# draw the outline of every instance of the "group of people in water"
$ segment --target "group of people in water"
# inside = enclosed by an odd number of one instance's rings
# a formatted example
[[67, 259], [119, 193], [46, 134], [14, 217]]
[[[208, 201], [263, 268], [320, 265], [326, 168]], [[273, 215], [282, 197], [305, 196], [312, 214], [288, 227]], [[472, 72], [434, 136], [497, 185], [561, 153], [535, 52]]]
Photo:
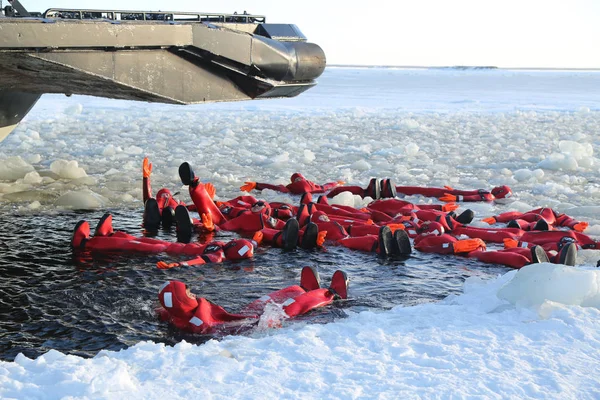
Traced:
[[[88, 221], [80, 221], [74, 230], [71, 245], [75, 251], [125, 251], [186, 256], [187, 260], [176, 262], [158, 262], [157, 267], [161, 269], [247, 259], [253, 257], [256, 247], [266, 245], [290, 251], [296, 248], [310, 249], [333, 245], [360, 251], [376, 253], [381, 257], [408, 258], [414, 250], [427, 253], [450, 254], [475, 259], [487, 263], [501, 264], [517, 269], [532, 263], [548, 262], [575, 265], [577, 248], [600, 249], [600, 244], [583, 233], [588, 224], [546, 207], [523, 212], [508, 212], [481, 220], [493, 226], [482, 228], [469, 225], [474, 218], [474, 212], [468, 209], [457, 215], [459, 203], [509, 198], [513, 193], [507, 185], [488, 190], [456, 190], [450, 187], [437, 188], [410, 186], [396, 186], [391, 179], [371, 179], [366, 188], [346, 185], [340, 181], [318, 185], [296, 172], [287, 186], [246, 181], [240, 189], [247, 194], [225, 201], [215, 200], [216, 189], [211, 183], [202, 183], [186, 161], [178, 167], [182, 184], [188, 186], [191, 204], [177, 200], [169, 189], [161, 188], [153, 197], [151, 185], [152, 165], [146, 157], [142, 166], [144, 207], [143, 224], [146, 232], [175, 226], [177, 241], [173, 242], [144, 236], [134, 236], [122, 231], [113, 231], [111, 214], [103, 215], [92, 236]], [[206, 333], [223, 324], [241, 320], [257, 321], [268, 303], [278, 304], [287, 317], [292, 317], [329, 304], [336, 299], [346, 299], [348, 279], [344, 271], [335, 271], [329, 288], [321, 288], [316, 269], [305, 267], [301, 272], [300, 285], [293, 285], [260, 298], [246, 307], [238, 314], [232, 314], [203, 298], [193, 295], [184, 283], [176, 281], [167, 282], [159, 291], [159, 317], [184, 330]], [[249, 192], [268, 189], [299, 196], [298, 204], [271, 202], [252, 196]], [[329, 203], [331, 199], [344, 191], [372, 200], [366, 207], [359, 209], [349, 206]], [[195, 232], [218, 237], [220, 231], [237, 232], [240, 237], [229, 241], [209, 240], [190, 242]], [[397, 198], [398, 194], [437, 197], [441, 204], [416, 204]], [[487, 250], [489, 242], [504, 246], [499, 250]]]

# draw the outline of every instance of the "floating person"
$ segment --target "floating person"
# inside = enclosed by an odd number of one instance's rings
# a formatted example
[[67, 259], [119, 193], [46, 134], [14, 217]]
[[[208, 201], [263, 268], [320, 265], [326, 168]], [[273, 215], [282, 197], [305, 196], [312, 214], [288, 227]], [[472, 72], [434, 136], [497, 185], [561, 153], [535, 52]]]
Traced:
[[501, 223], [506, 223], [517, 226], [524, 230], [535, 230], [533, 229], [523, 229], [530, 225], [526, 224], [534, 224], [544, 220], [548, 226], [561, 227], [566, 227], [574, 230], [578, 232], [583, 232], [590, 225], [586, 222], [578, 221], [564, 213], [560, 213], [548, 207], [542, 207], [522, 213], [517, 211], [511, 211], [483, 219], [482, 221], [490, 224]]
[[528, 264], [539, 262], [551, 262], [575, 266], [577, 249], [574, 243], [568, 243], [557, 252], [548, 252], [541, 246], [520, 247], [512, 246], [507, 249], [487, 251], [485, 242], [480, 238], [459, 239], [445, 232], [443, 227], [438, 222], [427, 222], [422, 225], [429, 225], [429, 229], [421, 228], [421, 232], [414, 240], [414, 248], [419, 251], [424, 252], [442, 254], [453, 254], [470, 258], [474, 258], [486, 263], [501, 264], [512, 268], [519, 269]]
[[600, 249], [600, 242], [593, 239], [589, 236], [585, 234], [571, 230], [556, 230], [552, 231], [534, 231], [524, 232], [520, 237], [512, 239], [521, 243], [531, 243], [537, 245], [545, 245], [549, 243], [574, 242], [583, 249]]
[[[179, 166], [179, 174], [183, 184], [189, 186], [189, 192], [198, 213], [206, 215], [214, 225], [223, 230], [239, 232], [254, 232], [264, 227], [268, 227], [276, 229], [283, 229], [285, 222], [271, 216], [271, 208], [268, 202], [259, 200], [253, 203], [249, 209], [236, 212], [234, 218], [228, 218], [224, 215], [219, 206], [213, 201], [212, 196], [206, 189], [206, 185], [199, 181], [189, 163], [185, 162]], [[191, 236], [191, 227], [188, 232], [184, 232], [185, 227], [179, 226], [178, 231], [183, 235], [187, 235]], [[223, 211], [227, 214], [232, 212], [227, 207], [223, 207]], [[182, 216], [181, 220], [186, 220]], [[181, 217], [176, 216], [177, 220]]]
[[[410, 216], [415, 216], [422, 221], [437, 221], [445, 225], [447, 230], [455, 222], [462, 224], [467, 224], [471, 223], [474, 217], [474, 212], [468, 208], [459, 215], [453, 212], [459, 207], [454, 203], [439, 205], [432, 204], [430, 205], [419, 205], [411, 203], [398, 199], [386, 199], [382, 200], [376, 200], [368, 204], [366, 208], [373, 215], [373, 219], [380, 222], [393, 223], [399, 218]], [[388, 215], [388, 219], [382, 218], [382, 214]], [[374, 212], [379, 212], [378, 217], [374, 217]]]
[[210, 217], [213, 223], [218, 226], [224, 223], [227, 219], [221, 212], [219, 208], [213, 200], [213, 196], [209, 193], [215, 188], [212, 184], [204, 184], [199, 181], [189, 163], [185, 162], [179, 166], [179, 175], [183, 184], [188, 186], [190, 196], [196, 208], [196, 210], [200, 215], [205, 214]]
[[305, 193], [324, 193], [337, 186], [344, 184], [343, 181], [332, 182], [321, 185], [315, 183], [307, 179], [301, 173], [295, 173], [290, 177], [291, 183], [287, 185], [278, 185], [248, 181], [246, 181], [244, 185], [240, 187], [240, 190], [248, 192], [252, 190], [260, 190], [269, 189], [280, 192], [301, 195]]
[[[161, 188], [157, 193], [155, 198], [152, 193], [150, 177], [152, 172], [152, 163], [150, 163], [148, 157], [144, 157], [142, 167], [142, 187], [144, 207], [143, 222], [144, 228], [149, 231], [156, 231], [162, 225], [163, 228], [170, 228], [175, 221], [175, 210], [178, 205], [186, 206], [189, 209], [194, 210], [195, 206], [191, 205], [187, 205], [182, 201], [177, 200], [173, 197], [178, 193], [173, 193], [167, 188]], [[215, 192], [214, 186], [208, 182], [205, 186], [209, 194]]]
[[251, 324], [257, 323], [260, 317], [264, 313], [266, 305], [273, 304], [280, 306], [284, 316], [290, 318], [307, 313], [313, 309], [326, 306], [339, 299], [347, 299], [348, 293], [348, 279], [346, 273], [340, 270], [334, 272], [329, 288], [322, 288], [317, 270], [310, 267], [304, 267], [301, 272], [300, 285], [293, 285], [271, 293], [256, 300], [242, 309], [239, 314], [230, 313], [220, 306], [215, 304], [204, 298], [194, 295], [184, 283], [175, 280], [167, 282], [159, 289], [158, 298], [162, 308], [157, 310], [160, 319], [168, 322], [179, 329], [195, 333], [213, 333], [218, 327], [225, 327], [228, 323], [245, 321]]
[[397, 186], [388, 178], [379, 181], [373, 177], [365, 189], [359, 186], [340, 186], [333, 189], [326, 196], [330, 198], [344, 192], [350, 192], [363, 198], [368, 196], [373, 199], [388, 198], [394, 198], [398, 193], [406, 195], [420, 195], [428, 197], [435, 197], [443, 201], [450, 202], [463, 202], [492, 201], [496, 199], [502, 199], [512, 197], [512, 190], [507, 185], [495, 187], [490, 191], [481, 189], [475, 190], [458, 190], [448, 186], [442, 188], [411, 186]]
[[468, 253], [467, 257], [476, 259], [482, 262], [488, 263], [501, 264], [512, 268], [519, 269], [526, 265], [534, 263], [551, 262], [557, 264], [562, 264], [572, 266], [576, 265], [577, 251], [577, 247], [575, 243], [566, 243], [558, 252], [546, 251], [542, 245], [535, 245], [531, 247], [515, 247], [492, 251], [484, 251], [480, 249]]
[[84, 220], [79, 221], [74, 230], [71, 242], [71, 247], [74, 251], [111, 252], [132, 252], [150, 254], [164, 253], [172, 255], [181, 255], [194, 256], [195, 258], [184, 263], [177, 263], [158, 265], [163, 268], [171, 268], [181, 265], [197, 265], [207, 263], [215, 263], [227, 260], [233, 261], [251, 258], [257, 245], [254, 241], [243, 239], [234, 239], [228, 242], [213, 241], [205, 244], [172, 242], [151, 238], [134, 236], [121, 231], [114, 231], [112, 224], [112, 215], [106, 212], [96, 227], [94, 235], [90, 237], [90, 227], [88, 222]]
[[[475, 202], [484, 201], [488, 202], [496, 200], [505, 199], [512, 197], [512, 191], [509, 186], [504, 185], [502, 186], [495, 187], [489, 191], [483, 189], [473, 190], [457, 190], [450, 187], [446, 187], [447, 189], [442, 196], [436, 196], [439, 200], [447, 202]], [[411, 191], [411, 187], [397, 187], [396, 188], [398, 192], [406, 194]], [[436, 188], [428, 188], [432, 190]]]

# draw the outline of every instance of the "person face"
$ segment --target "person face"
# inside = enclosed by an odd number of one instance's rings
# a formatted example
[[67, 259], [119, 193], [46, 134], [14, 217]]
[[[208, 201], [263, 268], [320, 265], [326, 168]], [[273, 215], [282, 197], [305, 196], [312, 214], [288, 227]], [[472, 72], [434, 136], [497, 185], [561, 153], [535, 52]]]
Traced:
[[190, 288], [186, 285], [186, 294], [189, 298], [196, 299], [196, 296], [192, 293]]
[[259, 201], [252, 205], [251, 210], [254, 213], [258, 213], [262, 211], [266, 206], [264, 202], [263, 201]]

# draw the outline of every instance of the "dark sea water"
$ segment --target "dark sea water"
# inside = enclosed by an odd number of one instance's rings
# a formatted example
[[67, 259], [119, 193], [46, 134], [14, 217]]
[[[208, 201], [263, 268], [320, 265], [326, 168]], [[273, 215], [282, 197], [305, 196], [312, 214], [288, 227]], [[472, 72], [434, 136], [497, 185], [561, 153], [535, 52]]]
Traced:
[[[350, 299], [310, 313], [290, 323], [321, 323], [344, 317], [349, 312], [369, 309], [380, 310], [399, 305], [411, 305], [439, 300], [453, 293], [459, 293], [465, 278], [473, 275], [494, 276], [508, 270], [498, 266], [486, 266], [470, 260], [417, 253], [406, 261], [379, 260], [375, 254], [354, 252], [338, 246], [327, 246], [323, 249], [310, 251], [299, 249], [286, 254], [278, 248], [261, 247], [252, 261], [158, 270], [155, 263], [160, 260], [184, 260], [161, 255], [123, 254], [74, 254], [69, 246], [72, 231], [78, 220], [87, 219], [93, 230], [103, 212], [61, 212], [39, 215], [19, 215], [4, 211], [0, 217], [0, 281], [0, 359], [11, 361], [21, 352], [32, 359], [52, 349], [68, 354], [93, 357], [100, 349], [119, 350], [145, 340], [173, 344], [183, 340], [200, 344], [213, 336], [181, 333], [156, 319], [157, 290], [164, 281], [176, 279], [187, 283], [197, 295], [203, 296], [233, 312], [264, 294], [299, 282], [300, 267], [307, 265], [317, 266], [323, 284], [327, 285], [333, 272], [338, 268], [346, 271], [350, 279]], [[112, 210], [115, 228], [136, 235], [142, 235], [140, 210]], [[167, 240], [175, 240], [174, 232], [161, 231], [157, 237]]]

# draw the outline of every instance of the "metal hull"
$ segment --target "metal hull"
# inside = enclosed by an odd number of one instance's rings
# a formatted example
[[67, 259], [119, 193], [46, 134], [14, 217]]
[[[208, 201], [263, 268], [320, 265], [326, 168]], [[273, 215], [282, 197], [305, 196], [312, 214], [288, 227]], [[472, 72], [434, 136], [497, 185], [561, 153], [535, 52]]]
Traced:
[[0, 91], [0, 141], [5, 139], [35, 104], [41, 95], [32, 93], [21, 92], [6, 90]]
[[[244, 100], [296, 96], [316, 84], [315, 80], [325, 69], [325, 55], [319, 46], [302, 40], [281, 41], [249, 32], [255, 25], [150, 22], [146, 21], [103, 21], [1, 18], [0, 26], [0, 128], [6, 128], [18, 123], [43, 93], [81, 94], [111, 98], [178, 104]], [[261, 31], [268, 32], [269, 24], [260, 24]]]

